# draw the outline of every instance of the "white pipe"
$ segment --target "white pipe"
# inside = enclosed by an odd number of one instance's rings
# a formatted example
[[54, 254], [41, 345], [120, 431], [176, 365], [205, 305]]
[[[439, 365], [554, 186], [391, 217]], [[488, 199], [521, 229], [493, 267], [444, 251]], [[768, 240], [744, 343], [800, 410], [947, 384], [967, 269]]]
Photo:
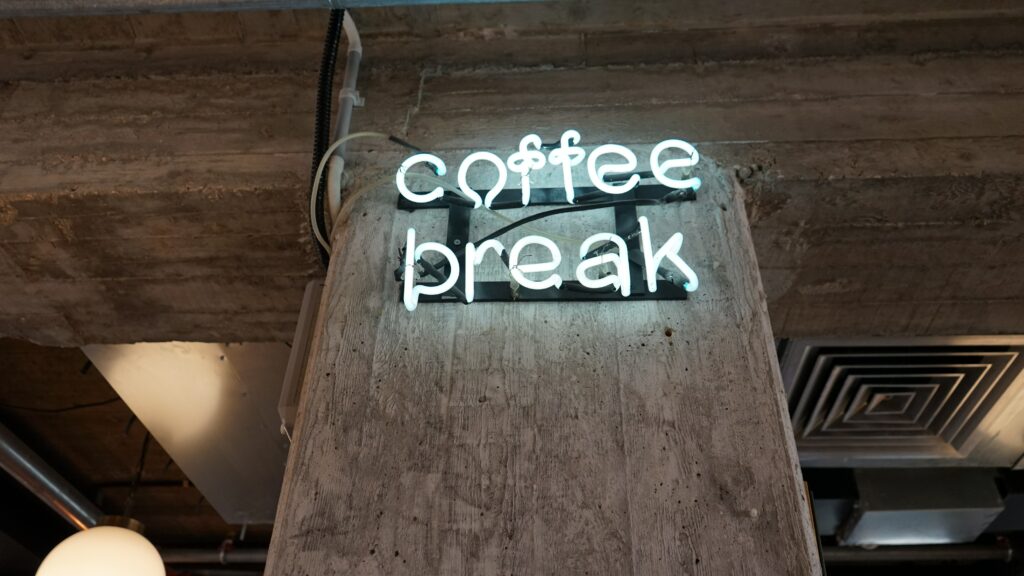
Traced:
[[[356, 85], [362, 54], [362, 45], [358, 30], [351, 16], [351, 11], [346, 10], [343, 21], [343, 29], [347, 39], [348, 49], [344, 80], [339, 95], [339, 110], [333, 140], [336, 141], [349, 135], [353, 107], [358, 104], [360, 99], [356, 89]], [[333, 222], [341, 208], [341, 198], [342, 176], [345, 165], [344, 153], [345, 144], [337, 148], [328, 165], [327, 178], [327, 195], [328, 211]]]
[[362, 52], [362, 48], [360, 36], [356, 26], [351, 17], [351, 11], [346, 10], [343, 21], [343, 29], [348, 41], [348, 52], [358, 52], [361, 56]]

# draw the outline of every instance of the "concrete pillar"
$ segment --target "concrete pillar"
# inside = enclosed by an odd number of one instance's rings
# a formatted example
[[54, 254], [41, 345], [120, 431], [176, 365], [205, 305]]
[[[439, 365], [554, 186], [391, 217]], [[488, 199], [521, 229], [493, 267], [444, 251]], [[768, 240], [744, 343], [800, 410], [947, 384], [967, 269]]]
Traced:
[[[333, 259], [276, 526], [267, 574], [551, 575], [818, 574], [819, 569], [741, 190], [706, 158], [697, 170], [705, 182], [693, 202], [639, 209], [649, 217], [657, 247], [675, 231], [685, 234], [681, 253], [700, 277], [700, 288], [684, 301], [421, 303], [414, 313], [403, 307], [394, 275], [408, 228], [415, 227], [418, 241], [445, 241], [446, 210], [399, 211], [393, 185], [362, 194], [335, 231]], [[558, 216], [534, 223], [537, 231], [555, 236], [564, 256], [563, 277], [571, 279], [580, 246], [571, 239], [614, 230], [611, 208], [596, 212]], [[506, 222], [473, 210], [475, 239]], [[479, 274], [490, 277], [508, 273], [494, 256]], [[452, 176], [465, 153], [446, 156]], [[513, 217], [544, 209], [532, 207], [508, 212]], [[506, 247], [527, 232], [519, 230], [507, 236]]]

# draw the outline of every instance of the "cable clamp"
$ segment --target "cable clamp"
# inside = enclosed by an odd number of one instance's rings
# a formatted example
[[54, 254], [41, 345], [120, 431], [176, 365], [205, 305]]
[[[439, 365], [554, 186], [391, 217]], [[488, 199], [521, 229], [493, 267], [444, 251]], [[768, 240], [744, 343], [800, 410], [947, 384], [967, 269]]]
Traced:
[[358, 90], [347, 88], [342, 88], [339, 92], [339, 100], [348, 99], [352, 99], [354, 107], [363, 107], [365, 103], [365, 99], [359, 95]]
[[221, 565], [228, 565], [227, 553], [234, 549], [234, 542], [230, 538], [223, 541], [220, 546], [218, 551], [219, 561]]

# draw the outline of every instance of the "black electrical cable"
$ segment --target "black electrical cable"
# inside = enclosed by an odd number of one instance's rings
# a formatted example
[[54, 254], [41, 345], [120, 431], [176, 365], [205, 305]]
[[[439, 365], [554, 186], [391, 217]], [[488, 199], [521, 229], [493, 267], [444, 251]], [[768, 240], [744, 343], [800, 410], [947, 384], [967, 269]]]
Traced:
[[641, 171], [629, 173], [604, 175], [604, 180], [607, 182], [625, 182], [635, 175], [640, 176], [641, 180], [655, 177], [653, 171]]
[[388, 140], [401, 146], [411, 150], [423, 154], [424, 150], [412, 144], [405, 140], [394, 135], [389, 135]]
[[[313, 155], [310, 182], [312, 187], [320, 161], [330, 144], [331, 110], [334, 74], [345, 9], [331, 9], [321, 59], [316, 100]], [[323, 237], [328, 237], [326, 221], [323, 211], [325, 181], [322, 179], [316, 193], [315, 225]], [[311, 236], [325, 270], [329, 264], [330, 254], [316, 241], [316, 231], [311, 231]]]
[[145, 461], [150, 444], [151, 436], [147, 429], [143, 441], [140, 456], [124, 507], [123, 516], [130, 517], [134, 506], [136, 491], [142, 478], [145, 465]]
[[[505, 226], [478, 240], [477, 245], [487, 241], [501, 236], [525, 224], [551, 216], [566, 213], [592, 210], [623, 205], [632, 205], [643, 206], [658, 205], [666, 203], [661, 199], [631, 199], [581, 205], [575, 205], [546, 211], [527, 216]], [[458, 251], [457, 254], [461, 254], [465, 249]]]

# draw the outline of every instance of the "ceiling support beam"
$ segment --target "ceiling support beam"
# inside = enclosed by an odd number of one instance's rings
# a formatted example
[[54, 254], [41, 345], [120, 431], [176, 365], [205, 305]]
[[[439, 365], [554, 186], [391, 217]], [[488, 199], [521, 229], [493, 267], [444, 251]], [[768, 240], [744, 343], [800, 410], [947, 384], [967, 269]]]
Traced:
[[[752, 232], [777, 337], [1019, 334], [1024, 301], [1019, 289], [1024, 240], [1019, 231], [1024, 212], [1024, 120], [1018, 112], [1024, 80], [1004, 72], [1024, 66], [1024, 53], [1012, 48], [1024, 19], [943, 21], [916, 25], [875, 22], [842, 33], [786, 28], [788, 55], [816, 57], [768, 59], [766, 26], [692, 46], [699, 57], [713, 55], [714, 66], [687, 64], [682, 49], [655, 34], [613, 46], [605, 32], [563, 42], [563, 36], [481, 39], [471, 34], [437, 35], [478, 25], [449, 14], [428, 41], [400, 31], [389, 37], [381, 11], [359, 15], [366, 57], [359, 89], [368, 99], [355, 118], [354, 130], [399, 131], [447, 159], [460, 148], [509, 149], [524, 127], [492, 124], [496, 110], [521, 109], [530, 127], [575, 125], [582, 110], [601, 115], [605, 131], [587, 137], [614, 140], [630, 125], [658, 135], [668, 121], [710, 156], [738, 169], [748, 189]], [[221, 33], [248, 40], [200, 46], [200, 33], [222, 22], [213, 13], [183, 20], [151, 16], [126, 27], [139, 48], [72, 51], [104, 36], [98, 24], [79, 44], [49, 51], [34, 44], [1, 55], [0, 105], [0, 334], [58, 346], [147, 341], [290, 341], [307, 282], [321, 275], [307, 227], [312, 106], [320, 39], [320, 12], [298, 15], [234, 15]], [[346, 150], [346, 171], [368, 184], [385, 175], [373, 168], [382, 153], [400, 156], [401, 150], [358, 142]], [[35, 19], [37, 42], [56, 47], [68, 36], [57, 20]], [[444, 61], [441, 74], [407, 64], [414, 58]], [[619, 66], [631, 53], [639, 63], [680, 59], [676, 66]], [[161, 40], [154, 30], [182, 30], [180, 38]], [[266, 27], [289, 32], [261, 43]], [[988, 52], [970, 52], [975, 37]]]
[[[79, 16], [165, 12], [203, 12], [269, 10], [394, 7], [403, 6], [452, 4], [480, 4], [495, 3], [499, 0], [42, 0], [9, 0], [0, 5], [0, 17]], [[528, 2], [537, 0], [500, 0], [502, 2]]]

